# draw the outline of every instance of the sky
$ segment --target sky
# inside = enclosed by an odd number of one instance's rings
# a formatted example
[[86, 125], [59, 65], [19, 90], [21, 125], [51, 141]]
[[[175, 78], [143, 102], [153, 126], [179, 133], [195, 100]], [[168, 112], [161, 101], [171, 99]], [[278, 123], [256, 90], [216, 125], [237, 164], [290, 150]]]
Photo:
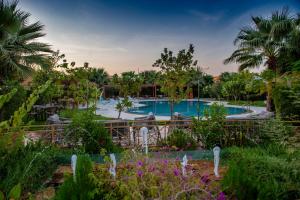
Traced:
[[19, 0], [19, 7], [23, 10], [31, 13], [31, 22], [39, 21], [45, 25], [45, 36], [41, 41], [51, 44], [53, 49], [65, 54], [68, 61], [75, 61], [77, 66], [83, 66], [83, 62], [88, 62], [90, 67], [103, 67], [111, 74], [127, 71], [141, 71], [154, 69], [152, 65], [165, 47], [176, 53], [178, 50], [187, 48], [192, 43], [195, 47], [195, 58], [202, 69], [207, 73], [217, 75], [225, 71], [237, 71], [238, 65], [234, 64], [223, 65], [223, 60], [229, 56], [235, 49], [233, 41], [240, 29], [251, 24], [251, 16], [269, 16], [273, 11], [282, 9], [284, 6], [288, 6], [293, 14], [300, 11], [300, 0]]

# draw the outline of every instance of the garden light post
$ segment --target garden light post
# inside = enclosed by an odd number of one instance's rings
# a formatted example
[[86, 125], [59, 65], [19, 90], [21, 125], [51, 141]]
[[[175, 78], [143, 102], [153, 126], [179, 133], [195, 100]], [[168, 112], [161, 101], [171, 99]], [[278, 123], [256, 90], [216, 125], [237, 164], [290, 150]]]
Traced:
[[74, 182], [76, 182], [76, 167], [77, 159], [77, 155], [73, 154], [71, 158], [71, 167], [72, 169]]
[[110, 164], [109, 172], [115, 179], [116, 175], [116, 161], [115, 154], [110, 154], [110, 158], [112, 162], [112, 164]]
[[142, 147], [146, 149], [144, 149], [145, 151], [146, 156], [148, 153], [148, 129], [146, 127], [142, 127], [140, 130], [140, 132], [142, 136], [143, 144], [142, 142]]
[[219, 165], [220, 154], [220, 150], [221, 150], [219, 146], [215, 146], [213, 149], [214, 159], [214, 173], [216, 177], [219, 177], [218, 169]]

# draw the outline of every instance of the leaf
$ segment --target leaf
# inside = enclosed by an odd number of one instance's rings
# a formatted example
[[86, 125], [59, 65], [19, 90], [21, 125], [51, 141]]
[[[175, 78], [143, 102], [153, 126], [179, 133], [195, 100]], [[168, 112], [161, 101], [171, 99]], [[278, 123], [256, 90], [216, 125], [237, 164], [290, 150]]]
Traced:
[[15, 200], [20, 199], [21, 195], [21, 185], [20, 183], [16, 185], [10, 190], [9, 194], [8, 198], [9, 196], [9, 199], [13, 199]]
[[5, 196], [4, 196], [3, 192], [0, 191], [0, 200], [5, 200]]

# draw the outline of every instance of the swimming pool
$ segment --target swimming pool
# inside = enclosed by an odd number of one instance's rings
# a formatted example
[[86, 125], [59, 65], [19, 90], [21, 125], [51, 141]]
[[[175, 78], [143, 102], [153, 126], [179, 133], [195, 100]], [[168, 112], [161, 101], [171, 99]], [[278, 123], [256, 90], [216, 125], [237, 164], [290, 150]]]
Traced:
[[[170, 116], [170, 106], [168, 101], [158, 100], [156, 101], [139, 101], [139, 104], [142, 104], [142, 106], [134, 107], [131, 108], [126, 112], [136, 114], [146, 115], [150, 112], [151, 112], [155, 115], [160, 116]], [[177, 112], [185, 116], [197, 116], [198, 102], [199, 101], [181, 101], [181, 102], [174, 105], [174, 112]], [[227, 114], [228, 115], [241, 114], [247, 112], [247, 110], [242, 108], [234, 107], [225, 107]], [[210, 106], [207, 102], [201, 101], [199, 102], [200, 106], [200, 116], [204, 116], [203, 115], [204, 110], [209, 108]]]

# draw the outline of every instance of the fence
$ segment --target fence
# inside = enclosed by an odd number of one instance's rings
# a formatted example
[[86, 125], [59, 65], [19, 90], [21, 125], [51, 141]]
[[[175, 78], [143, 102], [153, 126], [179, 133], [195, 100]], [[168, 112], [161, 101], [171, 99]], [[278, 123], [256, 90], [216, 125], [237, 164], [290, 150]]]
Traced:
[[[148, 142], [149, 146], [158, 146], [162, 141], [166, 139], [173, 129], [186, 129], [189, 134], [193, 128], [193, 124], [191, 120], [167, 120], [163, 121], [151, 120], [136, 120], [132, 121], [122, 120], [112, 120], [110, 121], [103, 121], [103, 124], [110, 134], [114, 143], [118, 144], [123, 147], [141, 146], [142, 140], [141, 136], [139, 133], [140, 128], [147, 127], [149, 131], [148, 136]], [[256, 120], [226, 120], [223, 125], [226, 133], [226, 139], [225, 141], [227, 145], [242, 145], [246, 140], [250, 140], [256, 137], [257, 134], [267, 120]], [[49, 125], [41, 125], [23, 126], [26, 136], [32, 140], [41, 140], [62, 145], [66, 145], [63, 134], [67, 124], [53, 124]], [[300, 121], [286, 121], [285, 123], [295, 128], [298, 133], [300, 129]]]

